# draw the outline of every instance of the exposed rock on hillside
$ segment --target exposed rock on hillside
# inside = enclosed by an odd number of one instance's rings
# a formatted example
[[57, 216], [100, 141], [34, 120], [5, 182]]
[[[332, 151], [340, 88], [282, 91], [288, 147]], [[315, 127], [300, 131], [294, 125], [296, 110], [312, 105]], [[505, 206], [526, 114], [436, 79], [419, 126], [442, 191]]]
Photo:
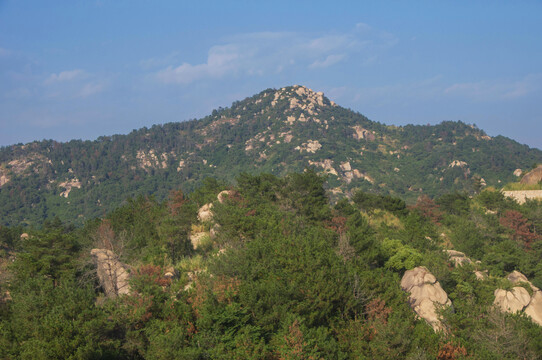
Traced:
[[118, 260], [118, 256], [109, 250], [103, 249], [92, 249], [91, 254], [97, 269], [97, 273], [100, 284], [102, 286], [107, 297], [116, 297], [125, 294], [129, 294], [131, 290], [129, 284], [130, 274], [128, 270], [128, 266]]
[[501, 311], [513, 313], [518, 312], [523, 312], [531, 318], [536, 323], [542, 326], [542, 291], [530, 283], [526, 277], [521, 273], [517, 271], [514, 271], [508, 275], [507, 279], [514, 284], [526, 283], [532, 290], [532, 295], [523, 286], [514, 286], [511, 290], [499, 289], [495, 289], [495, 297], [494, 304], [501, 309]]
[[483, 271], [476, 270], [475, 272], [474, 270], [474, 274], [477, 280], [484, 280], [488, 278], [487, 270]]
[[444, 250], [444, 251], [449, 257], [456, 267], [465, 264], [471, 264], [472, 262], [464, 253], [454, 250]]
[[333, 160], [329, 159], [325, 159], [322, 161], [314, 161], [310, 160], [307, 162], [311, 165], [321, 167], [324, 169], [324, 172], [338, 176], [337, 172], [333, 166]]
[[518, 311], [522, 311], [528, 305], [530, 301], [530, 296], [528, 292], [525, 288], [521, 287], [515, 287], [510, 290], [496, 289], [494, 293], [495, 297], [494, 304], [498, 306], [502, 311], [514, 313]]
[[503, 191], [504, 196], [514, 199], [518, 204], [524, 204], [527, 200], [528, 199], [542, 199], [542, 190], [513, 190], [509, 191]]
[[210, 203], [202, 206], [198, 211], [198, 220], [202, 222], [210, 221], [212, 219], [213, 215], [211, 209], [213, 205], [214, 204]]
[[405, 291], [410, 293], [409, 298], [411, 307], [416, 313], [420, 317], [427, 321], [433, 328], [436, 332], [443, 329], [437, 313], [437, 308], [444, 306], [451, 306], [452, 304], [446, 293], [442, 288], [440, 284], [432, 274], [424, 267], [417, 267], [411, 270], [406, 271], [401, 281], [401, 288]]
[[10, 180], [10, 178], [6, 175], [0, 172], [0, 187], [9, 182]]
[[194, 249], [196, 249], [200, 246], [202, 241], [208, 236], [208, 233], [204, 232], [198, 232], [194, 233], [191, 233], [190, 236], [190, 240], [192, 245]]
[[353, 137], [358, 140], [367, 139], [365, 140], [374, 141], [375, 137], [374, 132], [365, 129], [358, 125], [351, 127], [354, 131]]
[[521, 180], [520, 183], [526, 185], [535, 185], [541, 182], [542, 182], [542, 165], [540, 165], [526, 174], [525, 174]]
[[140, 168], [147, 170], [155, 168], [160, 168], [164, 169], [167, 168], [168, 162], [168, 156], [165, 152], [159, 155], [156, 154], [154, 149], [152, 149], [147, 152], [140, 150], [137, 151], [136, 159]]
[[222, 204], [228, 198], [233, 194], [233, 192], [228, 190], [222, 190], [217, 196], [218, 201]]
[[318, 140], [308, 140], [308, 142], [296, 147], [295, 150], [297, 150], [301, 152], [305, 151], [309, 153], [314, 153], [319, 150], [322, 146], [319, 142]]
[[65, 189], [65, 190], [60, 193], [60, 197], [61, 196], [65, 198], [69, 198], [68, 197], [70, 193], [73, 188], [81, 188], [81, 182], [76, 178], [75, 178], [68, 181], [68, 180], [64, 182], [59, 183], [59, 187], [61, 187]]

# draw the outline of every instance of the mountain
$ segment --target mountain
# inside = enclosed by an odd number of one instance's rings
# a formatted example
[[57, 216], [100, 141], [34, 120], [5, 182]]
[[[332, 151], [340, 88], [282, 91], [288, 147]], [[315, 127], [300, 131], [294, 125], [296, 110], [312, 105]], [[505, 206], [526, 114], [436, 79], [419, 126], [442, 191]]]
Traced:
[[279, 175], [302, 171], [308, 167], [328, 175], [328, 187], [332, 195], [349, 194], [355, 189], [396, 195], [412, 203], [421, 193], [435, 196], [454, 191], [474, 192], [485, 186], [497, 186], [515, 180], [514, 169], [530, 169], [534, 163], [542, 163], [542, 152], [502, 136], [490, 137], [477, 127], [460, 122], [444, 122], [434, 126], [391, 126], [372, 121], [358, 113], [339, 106], [320, 93], [302, 86], [292, 86], [279, 89], [267, 89], [252, 97], [233, 103], [230, 108], [219, 108], [205, 118], [138, 129], [127, 135], [103, 136], [94, 141], [74, 140], [64, 143], [48, 140], [0, 148], [0, 225], [36, 224], [55, 216], [72, 223], [81, 223], [111, 210], [130, 197], [152, 194], [159, 198], [165, 198], [171, 190], [180, 188], [185, 192], [193, 191], [208, 176], [231, 183], [242, 172], [254, 173], [267, 172]]

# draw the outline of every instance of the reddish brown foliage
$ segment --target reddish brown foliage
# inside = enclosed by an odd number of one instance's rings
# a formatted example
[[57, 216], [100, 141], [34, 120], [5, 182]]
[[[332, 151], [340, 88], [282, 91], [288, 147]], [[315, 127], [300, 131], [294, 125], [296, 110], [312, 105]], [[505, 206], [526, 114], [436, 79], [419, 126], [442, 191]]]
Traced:
[[465, 347], [457, 345], [455, 345], [450, 342], [449, 342], [440, 346], [440, 348], [437, 357], [438, 360], [455, 360], [462, 356], [466, 356], [467, 354]]
[[213, 283], [213, 292], [219, 302], [225, 302], [231, 303], [233, 297], [237, 294], [239, 285], [240, 285], [240, 281], [234, 278], [230, 278], [225, 276], [218, 276]]
[[[297, 318], [289, 327], [288, 335], [284, 336], [285, 344], [289, 351], [288, 352], [289, 358], [296, 358], [300, 359], [303, 354], [303, 348], [305, 345], [302, 332], [300, 328]], [[280, 359], [285, 359], [287, 358], [281, 355]]]
[[256, 214], [256, 210], [254, 209], [253, 209], [249, 211], [244, 215], [247, 216], [254, 216]]
[[149, 265], [144, 265], [139, 268], [137, 272], [137, 277], [144, 277], [148, 281], [162, 287], [169, 286], [171, 283], [171, 279], [163, 277], [163, 269], [159, 266], [155, 266], [151, 264], [147, 264]]
[[104, 219], [99, 226], [95, 234], [97, 242], [97, 246], [104, 249], [115, 251], [113, 244], [114, 244], [115, 240], [115, 233], [108, 219]]
[[127, 313], [128, 317], [133, 324], [136, 329], [139, 329], [143, 327], [145, 322], [151, 319], [153, 315], [151, 311], [153, 304], [153, 296], [144, 295], [137, 293], [132, 294], [132, 295], [124, 297], [123, 300], [126, 303], [128, 312]]
[[508, 210], [499, 220], [500, 224], [508, 229], [512, 230], [511, 238], [517, 242], [527, 250], [531, 249], [532, 243], [540, 238], [537, 234], [531, 231], [532, 226], [526, 218], [518, 211], [512, 210]]
[[347, 218], [345, 217], [340, 216], [336, 216], [332, 218], [330, 222], [327, 222], [326, 227], [327, 228], [332, 230], [338, 233], [342, 233], [346, 230], [346, 226]]
[[392, 310], [390, 307], [387, 307], [385, 301], [377, 298], [368, 303], [366, 307], [366, 311], [369, 321], [378, 321], [386, 325], [388, 317]]
[[299, 321], [296, 319], [288, 329], [288, 334], [283, 337], [283, 343], [278, 346], [277, 353], [278, 359], [283, 360], [303, 359], [312, 360], [316, 360], [316, 357], [306, 353], [306, 349], [307, 345], [304, 339], [304, 335], [301, 329]]
[[224, 199], [230, 201], [234, 203], [238, 206], [242, 207], [246, 207], [245, 200], [239, 192], [235, 190], [228, 190], [230, 191], [229, 194], [225, 195]]
[[170, 214], [174, 216], [178, 214], [179, 209], [183, 206], [186, 201], [186, 200], [182, 191], [180, 190], [174, 191], [176, 190], [172, 190], [170, 193], [170, 199], [168, 203], [169, 211], [170, 209]]
[[237, 294], [240, 281], [234, 278], [223, 276], [219, 276], [217, 277], [206, 280], [208, 281], [199, 281], [196, 279], [193, 284], [194, 291], [187, 301], [192, 305], [192, 308], [196, 316], [199, 317], [199, 310], [209, 296], [213, 296], [220, 302], [226, 302], [230, 303], [233, 301], [233, 297]]
[[435, 224], [440, 225], [440, 221], [442, 220], [442, 213], [440, 210], [438, 205], [430, 198], [426, 195], [422, 195], [417, 199], [417, 203], [411, 208], [418, 211], [422, 216], [431, 220]]

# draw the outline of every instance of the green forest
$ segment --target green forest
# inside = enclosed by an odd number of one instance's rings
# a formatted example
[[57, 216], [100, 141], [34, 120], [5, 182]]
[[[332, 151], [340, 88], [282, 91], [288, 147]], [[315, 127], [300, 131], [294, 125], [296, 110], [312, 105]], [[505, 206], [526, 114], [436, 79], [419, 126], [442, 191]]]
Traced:
[[485, 186], [499, 187], [519, 179], [513, 174], [516, 169], [527, 171], [535, 164], [542, 163], [542, 152], [502, 136], [490, 137], [475, 126], [458, 121], [445, 121], [436, 125], [421, 125], [391, 126], [370, 120], [361, 114], [334, 104], [327, 98], [299, 85], [280, 89], [268, 89], [197, 120], [167, 123], [139, 129], [125, 135], [102, 136], [94, 141], [73, 140], [65, 143], [50, 140], [0, 147], [0, 177], [8, 181], [0, 184], [0, 225], [39, 226], [43, 221], [58, 217], [62, 222], [79, 226], [123, 204], [127, 198], [152, 195], [159, 201], [166, 200], [171, 189], [190, 193], [202, 185], [204, 178], [211, 177], [233, 184], [241, 173], [270, 173], [280, 177], [309, 168], [327, 176], [326, 189], [334, 190], [335, 200], [360, 190], [399, 197], [414, 205], [421, 193], [434, 198], [455, 191], [473, 194]]
[[[232, 182], [208, 177], [191, 191], [171, 190], [165, 197], [149, 195], [133, 197], [78, 226], [55, 217], [35, 226], [0, 226], [0, 359], [495, 359], [542, 359], [542, 328], [523, 312], [507, 313], [493, 305], [497, 288], [512, 291], [517, 288], [506, 276], [516, 269], [530, 281], [518, 284], [531, 296], [542, 286], [542, 203], [533, 200], [520, 205], [492, 189], [448, 192], [431, 198], [423, 194], [410, 204], [396, 196], [358, 190], [350, 197], [331, 202], [326, 178], [311, 170], [283, 175], [241, 173]], [[409, 293], [401, 289], [401, 280], [407, 271], [423, 266], [437, 279], [452, 305], [438, 307], [439, 331], [415, 313], [409, 304]], [[119, 288], [107, 289], [97, 270], [93, 249], [108, 251], [127, 269], [129, 291], [122, 294]], [[471, 261], [457, 265], [444, 250], [462, 251]], [[210, 210], [204, 218], [201, 207]]]

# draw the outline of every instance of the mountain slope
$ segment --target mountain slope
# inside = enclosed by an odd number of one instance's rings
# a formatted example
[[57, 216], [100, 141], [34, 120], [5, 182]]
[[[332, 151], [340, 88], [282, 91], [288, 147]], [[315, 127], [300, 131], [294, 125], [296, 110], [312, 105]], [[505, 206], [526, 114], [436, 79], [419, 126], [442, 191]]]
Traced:
[[526, 169], [542, 160], [542, 152], [501, 136], [490, 139], [483, 131], [460, 122], [444, 122], [435, 126], [387, 126], [370, 120], [360, 114], [338, 106], [324, 96], [302, 86], [293, 86], [277, 90], [269, 89], [245, 100], [233, 103], [230, 108], [216, 110], [210, 115], [202, 119], [143, 128], [126, 135], [102, 137], [94, 141], [72, 141], [65, 143], [45, 141], [7, 147], [0, 149], [0, 224], [37, 223], [55, 215], [64, 220], [80, 223], [114, 208], [127, 198], [143, 194], [152, 194], [163, 199], [171, 189], [193, 190], [206, 176], [232, 182], [240, 172], [269, 172], [280, 175], [313, 167], [318, 171], [329, 175], [328, 185], [333, 194], [347, 193], [355, 188], [397, 195], [411, 201], [415, 200], [421, 192], [434, 196], [456, 190], [473, 191], [485, 184], [494, 186], [514, 180], [513, 171], [518, 168]]

